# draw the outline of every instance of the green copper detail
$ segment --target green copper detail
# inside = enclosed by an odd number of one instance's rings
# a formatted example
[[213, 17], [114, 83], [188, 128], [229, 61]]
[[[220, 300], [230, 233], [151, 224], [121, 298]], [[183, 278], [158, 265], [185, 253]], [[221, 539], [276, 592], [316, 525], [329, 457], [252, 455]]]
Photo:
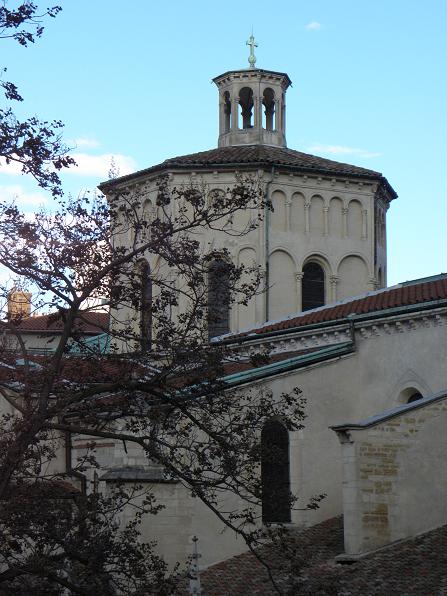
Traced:
[[256, 61], [256, 57], [254, 53], [254, 48], [259, 46], [258, 45], [255, 41], [254, 37], [252, 33], [249, 39], [246, 43], [246, 45], [250, 46], [250, 54], [248, 59], [249, 65], [250, 63], [250, 68], [255, 68]]

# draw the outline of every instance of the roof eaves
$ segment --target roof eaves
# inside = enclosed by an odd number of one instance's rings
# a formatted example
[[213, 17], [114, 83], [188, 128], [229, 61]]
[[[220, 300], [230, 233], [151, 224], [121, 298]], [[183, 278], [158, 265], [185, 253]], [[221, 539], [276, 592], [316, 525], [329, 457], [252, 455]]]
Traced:
[[291, 370], [351, 353], [355, 350], [353, 342], [349, 341], [326, 347], [314, 352], [298, 356], [252, 369], [225, 376], [222, 380], [228, 386], [236, 386], [285, 372]]
[[[345, 324], [351, 321], [364, 321], [387, 317], [396, 315], [433, 309], [447, 307], [447, 298], [433, 301], [424, 302], [363, 313], [353, 313], [340, 318], [303, 325], [296, 325], [292, 327], [259, 333], [254, 331], [246, 335], [241, 336], [229, 337], [226, 339], [222, 339], [220, 343], [227, 345], [237, 344], [304, 331], [304, 332], [322, 328]], [[335, 305], [328, 305], [329, 309]]]
[[403, 413], [419, 409], [428, 405], [442, 400], [447, 398], [447, 389], [434, 395], [425, 397], [407, 404], [404, 404], [392, 409], [387, 410], [377, 415], [375, 415], [355, 423], [344, 423], [330, 426], [329, 428], [337, 432], [343, 432], [349, 430], [360, 430], [370, 428], [388, 420], [398, 416]]
[[98, 186], [99, 190], [106, 193], [115, 186], [136, 180], [147, 175], [165, 170], [184, 170], [199, 169], [212, 171], [217, 170], [266, 167], [270, 169], [273, 166], [279, 169], [283, 169], [287, 171], [295, 171], [307, 174], [314, 174], [318, 173], [332, 176], [336, 175], [348, 178], [373, 180], [377, 180], [384, 188], [390, 197], [390, 201], [397, 198], [397, 194], [388, 181], [381, 173], [370, 171], [359, 172], [345, 171], [341, 170], [337, 171], [328, 167], [314, 165], [300, 165], [283, 163], [279, 160], [269, 160], [260, 158], [249, 161], [222, 162], [224, 163], [200, 161], [187, 163], [176, 161], [174, 157], [173, 160], [168, 160], [145, 169], [111, 180], [102, 182]]

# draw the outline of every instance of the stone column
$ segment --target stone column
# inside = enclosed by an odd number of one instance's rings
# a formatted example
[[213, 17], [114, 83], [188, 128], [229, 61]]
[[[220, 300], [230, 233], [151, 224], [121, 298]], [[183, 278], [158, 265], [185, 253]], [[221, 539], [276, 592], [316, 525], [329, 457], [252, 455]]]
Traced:
[[304, 274], [303, 272], [298, 272], [295, 274], [296, 280], [296, 286], [297, 292], [296, 290], [297, 302], [297, 310], [298, 312], [302, 310], [302, 281]]
[[254, 128], [257, 129], [260, 127], [261, 120], [260, 116], [259, 103], [259, 97], [255, 96], [253, 98], [254, 122]]
[[348, 208], [342, 208], [343, 229], [343, 236], [346, 237], [348, 236], [348, 223], [347, 219], [348, 213]]
[[266, 268], [261, 268], [259, 272], [260, 279], [259, 282], [259, 289], [262, 290], [260, 294], [255, 296], [256, 299], [255, 304], [255, 314], [256, 322], [262, 323], [267, 321], [266, 304], [267, 298], [267, 294], [269, 290], [266, 285], [267, 281]]
[[324, 224], [324, 235], [327, 236], [329, 232], [329, 227], [328, 216], [329, 208], [328, 206], [324, 206], [323, 208]]
[[219, 135], [220, 135], [224, 134], [225, 130], [225, 101], [224, 103], [222, 93], [220, 97], [219, 108]]
[[281, 108], [281, 130], [283, 134], [284, 135], [285, 135], [286, 117], [286, 111], [285, 96], [283, 93], [282, 97]]
[[338, 276], [332, 275], [334, 276], [330, 276], [329, 280], [330, 284], [330, 296], [328, 296], [328, 297], [331, 302], [335, 302], [337, 299], [337, 284], [339, 280]]
[[378, 289], [379, 286], [377, 278], [375, 276], [368, 279], [368, 290], [374, 290]]
[[231, 126], [231, 130], [235, 131], [238, 130], [238, 111], [239, 97], [237, 96], [233, 96], [231, 102], [231, 120], [232, 118]]
[[291, 208], [292, 204], [290, 199], [288, 197], [285, 204], [286, 208], [286, 230], [290, 232], [292, 228], [291, 223]]
[[367, 237], [367, 211], [368, 210], [364, 209], [362, 211], [362, 239], [366, 239]]
[[308, 233], [309, 233], [310, 229], [309, 212], [310, 207], [310, 203], [306, 202], [304, 203], [305, 217], [305, 232]]
[[278, 99], [276, 100], [275, 101], [275, 124], [274, 131], [281, 131], [281, 107], [280, 100]]

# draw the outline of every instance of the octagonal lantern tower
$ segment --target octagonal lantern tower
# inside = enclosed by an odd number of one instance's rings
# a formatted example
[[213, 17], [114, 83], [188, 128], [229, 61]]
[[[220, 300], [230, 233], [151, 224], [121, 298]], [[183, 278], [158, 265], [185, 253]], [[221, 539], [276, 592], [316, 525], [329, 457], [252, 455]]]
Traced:
[[286, 147], [285, 124], [285, 94], [291, 82], [287, 74], [279, 72], [253, 68], [229, 71], [213, 79], [219, 90], [219, 132], [218, 147], [261, 144], [282, 147]]

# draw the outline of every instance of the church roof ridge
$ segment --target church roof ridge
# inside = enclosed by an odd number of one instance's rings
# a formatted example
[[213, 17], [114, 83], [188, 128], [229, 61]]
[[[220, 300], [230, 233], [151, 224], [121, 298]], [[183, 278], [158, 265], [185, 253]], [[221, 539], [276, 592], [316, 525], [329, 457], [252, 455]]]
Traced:
[[199, 168], [221, 168], [248, 166], [276, 166], [301, 172], [305, 174], [313, 174], [340, 175], [348, 177], [372, 179], [380, 182], [385, 185], [392, 200], [398, 196], [381, 172], [313, 155], [288, 148], [261, 144], [252, 145], [233, 145], [169, 158], [158, 164], [131, 174], [101, 183], [98, 187], [102, 190], [106, 190], [120, 183], [127, 182], [149, 174], [168, 169]]

